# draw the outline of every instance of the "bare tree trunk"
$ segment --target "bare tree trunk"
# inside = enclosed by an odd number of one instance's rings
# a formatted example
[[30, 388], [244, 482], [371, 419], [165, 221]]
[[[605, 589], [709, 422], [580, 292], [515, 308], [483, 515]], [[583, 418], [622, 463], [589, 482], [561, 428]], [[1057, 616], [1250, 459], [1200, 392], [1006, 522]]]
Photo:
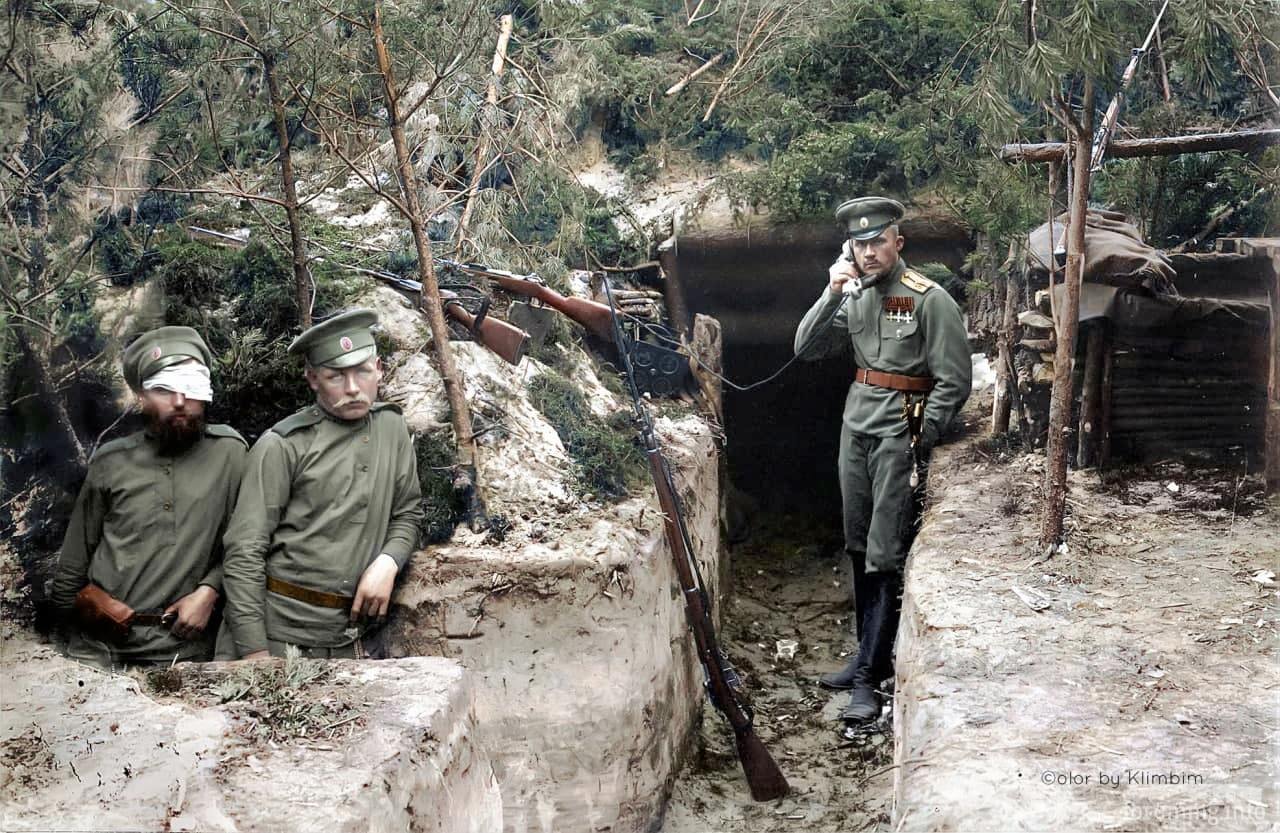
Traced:
[[1058, 308], [1055, 324], [1057, 339], [1046, 451], [1045, 495], [1041, 518], [1040, 547], [1042, 552], [1050, 551], [1062, 541], [1067, 485], [1066, 481], [1069, 422], [1073, 397], [1072, 380], [1085, 249], [1085, 220], [1090, 184], [1090, 159], [1094, 90], [1090, 80], [1086, 79], [1081, 111], [1082, 124], [1073, 126], [1071, 132], [1073, 176], [1070, 205], [1064, 304]]
[[[482, 119], [473, 172], [468, 189], [467, 200], [459, 222], [459, 237], [464, 238], [474, 207], [474, 200], [481, 178], [487, 170], [490, 140], [489, 132]], [[487, 87], [486, 108], [491, 114], [497, 107], [497, 84], [503, 73], [507, 48], [513, 27], [513, 15], [507, 14], [500, 17], [500, 32], [492, 64], [492, 73]]]
[[300, 213], [291, 153], [291, 141], [285, 117], [284, 102], [280, 93], [275, 73], [275, 59], [265, 49], [259, 52], [272, 108], [275, 129], [280, 147], [279, 153], [284, 205], [290, 231], [293, 270], [295, 281], [295, 297], [303, 331], [312, 325], [311, 279], [307, 269], [308, 255], [300, 218]]
[[478, 451], [468, 403], [451, 350], [430, 245], [418, 196], [418, 185], [400, 116], [394, 76], [382, 29], [380, 1], [374, 3], [372, 19], [372, 31], [378, 68], [382, 79], [388, 123], [396, 154], [399, 179], [404, 204], [414, 239], [422, 288], [420, 304], [426, 314], [432, 335], [432, 346], [445, 389], [457, 448], [460, 473], [455, 479], [454, 488], [467, 496], [473, 530], [482, 527], [487, 523], [477, 477]]

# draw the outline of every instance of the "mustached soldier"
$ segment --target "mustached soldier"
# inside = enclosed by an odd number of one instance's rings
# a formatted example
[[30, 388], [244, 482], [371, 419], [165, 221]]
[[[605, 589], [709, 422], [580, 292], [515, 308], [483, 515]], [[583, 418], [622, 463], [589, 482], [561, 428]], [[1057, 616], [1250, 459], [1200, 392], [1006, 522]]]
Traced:
[[[198, 333], [189, 327], [168, 326], [143, 334], [123, 352], [124, 375], [147, 422], [144, 430], [104, 444], [93, 457], [66, 534], [52, 586], [52, 599], [57, 607], [70, 615], [69, 656], [102, 667], [210, 659], [214, 636], [210, 621], [223, 584], [221, 539], [237, 495], [247, 451], [246, 441], [230, 426], [205, 424], [205, 408], [212, 400], [209, 369], [212, 355]], [[126, 611], [125, 615], [112, 621], [103, 619], [104, 608]]]
[[828, 287], [802, 319], [795, 338], [796, 355], [813, 360], [852, 346], [857, 371], [847, 394], [842, 423], [838, 467], [842, 493], [845, 548], [853, 564], [858, 651], [846, 668], [818, 680], [824, 687], [852, 692], [842, 717], [853, 724], [874, 720], [881, 711], [876, 687], [893, 674], [892, 651], [897, 629], [902, 576], [914, 520], [913, 474], [964, 403], [972, 387], [970, 353], [960, 309], [943, 288], [907, 267], [899, 254], [904, 242], [897, 225], [905, 210], [899, 202], [881, 197], [865, 197], [844, 202], [835, 214], [848, 233], [842, 256], [830, 267]]
[[379, 621], [386, 615], [395, 578], [416, 548], [422, 512], [415, 454], [407, 427], [396, 405], [376, 401], [382, 368], [370, 329], [377, 321], [374, 311], [363, 309], [343, 313], [302, 333], [288, 350], [306, 357], [306, 380], [316, 395], [315, 403], [273, 426], [252, 447], [240, 496], [225, 539], [226, 559], [227, 618], [239, 657], [250, 659], [281, 655], [290, 643], [310, 657], [331, 658], [359, 656], [360, 621]]

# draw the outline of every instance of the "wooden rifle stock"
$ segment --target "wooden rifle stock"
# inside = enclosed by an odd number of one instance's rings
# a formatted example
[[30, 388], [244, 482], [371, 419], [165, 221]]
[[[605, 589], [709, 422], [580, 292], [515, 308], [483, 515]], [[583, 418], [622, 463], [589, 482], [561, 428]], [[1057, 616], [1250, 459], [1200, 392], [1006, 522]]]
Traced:
[[503, 270], [493, 269], [479, 264], [461, 263], [444, 259], [436, 259], [439, 263], [466, 273], [480, 275], [497, 284], [507, 292], [536, 300], [543, 304], [556, 310], [581, 325], [599, 338], [613, 342], [614, 335], [610, 308], [604, 304], [581, 298], [564, 296], [552, 289], [535, 276], [522, 276]]
[[612, 293], [606, 278], [605, 291], [610, 300], [607, 310], [622, 368], [632, 400], [636, 418], [663, 519], [665, 539], [671, 552], [684, 599], [687, 618], [693, 634], [697, 654], [705, 674], [709, 699], [728, 721], [734, 732], [737, 750], [753, 799], [759, 801], [774, 800], [787, 794], [790, 788], [779, 767], [754, 731], [752, 714], [735, 689], [738, 682], [737, 674], [719, 649], [709, 610], [709, 602], [692, 550], [692, 545], [667, 462], [662, 454], [652, 421], [642, 401], [628, 354], [627, 346], [612, 305]]
[[734, 732], [737, 750], [753, 799], [759, 801], [775, 800], [789, 793], [789, 785], [779, 767], [754, 731], [752, 717], [742, 706], [730, 680], [737, 676], [720, 652], [711, 620], [705, 592], [696, 580], [691, 566], [692, 560], [682, 514], [673, 491], [669, 470], [656, 441], [651, 424], [646, 420], [642, 430], [651, 473], [664, 521], [665, 537], [671, 551], [685, 601], [688, 620], [692, 629], [697, 653], [707, 677], [706, 686], [713, 705], [725, 716]]
[[[516, 365], [521, 361], [531, 338], [526, 332], [504, 321], [487, 315], [487, 304], [480, 315], [474, 315], [464, 308], [457, 293], [445, 290], [439, 290], [445, 314], [453, 318], [466, 327], [476, 341], [491, 350], [509, 363]], [[352, 271], [370, 275], [404, 292], [416, 297], [421, 295], [421, 282], [387, 273], [355, 267], [345, 267]]]
[[526, 332], [504, 321], [487, 315], [487, 306], [476, 316], [465, 309], [455, 293], [445, 290], [439, 290], [445, 313], [466, 327], [476, 341], [486, 347], [509, 363], [515, 365], [519, 364], [531, 339]]

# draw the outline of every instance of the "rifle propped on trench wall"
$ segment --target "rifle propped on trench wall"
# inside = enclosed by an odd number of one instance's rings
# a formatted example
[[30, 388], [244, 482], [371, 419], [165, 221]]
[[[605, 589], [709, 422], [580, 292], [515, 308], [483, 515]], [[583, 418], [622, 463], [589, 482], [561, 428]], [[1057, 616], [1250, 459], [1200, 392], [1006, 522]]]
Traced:
[[697, 652], [703, 670], [709, 699], [725, 717], [734, 731], [737, 750], [753, 799], [763, 801], [776, 799], [788, 794], [789, 786], [782, 772], [754, 730], [752, 710], [739, 692], [740, 681], [736, 672], [719, 648], [710, 612], [710, 601], [700, 573], [668, 464], [661, 451], [652, 420], [641, 398], [607, 277], [603, 283], [607, 298], [612, 333], [634, 408], [636, 420], [664, 521], [665, 539], [672, 554]]
[[[530, 340], [528, 333], [505, 321], [488, 315], [489, 299], [484, 298], [478, 311], [473, 313], [464, 306], [458, 293], [441, 288], [440, 294], [445, 314], [455, 320], [468, 330], [475, 341], [486, 347], [510, 364], [518, 365], [525, 353]], [[352, 271], [370, 275], [404, 292], [416, 297], [421, 294], [421, 282], [382, 272], [354, 267], [345, 267]]]
[[473, 263], [462, 263], [442, 258], [435, 258], [435, 262], [463, 273], [482, 276], [495, 283], [507, 292], [529, 298], [554, 309], [581, 325], [597, 337], [609, 342], [616, 342], [610, 307], [595, 301], [576, 297], [567, 297], [555, 291], [535, 275], [517, 275], [511, 272]]

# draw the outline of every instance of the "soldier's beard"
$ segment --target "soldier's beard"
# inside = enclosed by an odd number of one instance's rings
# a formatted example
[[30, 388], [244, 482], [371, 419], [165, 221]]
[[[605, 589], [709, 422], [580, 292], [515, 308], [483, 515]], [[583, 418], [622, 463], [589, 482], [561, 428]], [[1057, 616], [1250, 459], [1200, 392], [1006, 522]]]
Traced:
[[167, 456], [175, 456], [191, 448], [204, 434], [206, 423], [204, 415], [188, 413], [171, 415], [168, 419], [161, 418], [149, 411], [146, 415], [148, 433], [155, 439], [161, 453]]

